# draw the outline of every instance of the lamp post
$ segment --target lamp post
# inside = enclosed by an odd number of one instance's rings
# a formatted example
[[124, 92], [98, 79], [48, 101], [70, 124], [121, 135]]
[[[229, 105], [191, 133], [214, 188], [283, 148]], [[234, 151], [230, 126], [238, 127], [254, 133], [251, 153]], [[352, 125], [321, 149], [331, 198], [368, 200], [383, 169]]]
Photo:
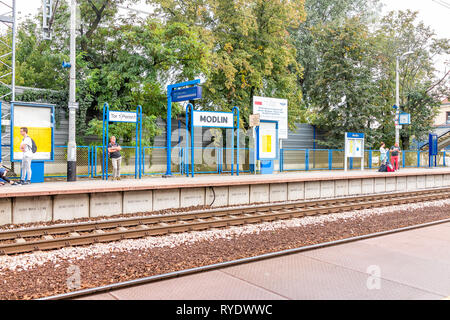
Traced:
[[395, 125], [395, 142], [399, 144], [400, 136], [400, 127], [398, 122], [399, 120], [400, 109], [399, 86], [399, 60], [406, 56], [411, 54], [415, 52], [411, 51], [407, 51], [409, 52], [404, 53], [400, 56], [396, 56], [396, 104]]
[[76, 131], [76, 112], [78, 105], [76, 102], [76, 58], [75, 54], [76, 46], [76, 7], [77, 3], [76, 0], [71, 0], [70, 9], [70, 77], [69, 100], [69, 122], [68, 139], [67, 172], [67, 181], [76, 181], [76, 139], [75, 135]]

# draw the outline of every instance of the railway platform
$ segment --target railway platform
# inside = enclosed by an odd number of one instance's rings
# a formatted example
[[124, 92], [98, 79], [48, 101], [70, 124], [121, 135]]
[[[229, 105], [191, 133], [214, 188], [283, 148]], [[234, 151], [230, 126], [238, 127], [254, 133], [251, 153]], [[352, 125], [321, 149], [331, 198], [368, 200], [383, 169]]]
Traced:
[[368, 171], [328, 171], [284, 173], [269, 175], [241, 175], [237, 176], [209, 175], [198, 176], [194, 178], [178, 177], [168, 179], [157, 177], [139, 180], [127, 179], [120, 181], [107, 181], [99, 180], [68, 182], [48, 182], [23, 186], [5, 186], [0, 189], [0, 225], [58, 221], [70, 221], [78, 219], [93, 218], [175, 209], [207, 206], [218, 207], [341, 197], [391, 192], [400, 192], [450, 186], [450, 168], [427, 169], [404, 169], [394, 173], [381, 173], [374, 170]]
[[446, 299], [450, 294], [450, 280], [448, 276], [450, 269], [450, 222], [436, 225], [308, 251], [258, 261], [165, 280], [77, 298], [87, 300], [124, 300], [135, 299], [158, 300], [162, 299], [185, 300], [266, 300], [307, 299], [331, 299], [335, 300], [358, 299], [382, 299], [427, 300]]

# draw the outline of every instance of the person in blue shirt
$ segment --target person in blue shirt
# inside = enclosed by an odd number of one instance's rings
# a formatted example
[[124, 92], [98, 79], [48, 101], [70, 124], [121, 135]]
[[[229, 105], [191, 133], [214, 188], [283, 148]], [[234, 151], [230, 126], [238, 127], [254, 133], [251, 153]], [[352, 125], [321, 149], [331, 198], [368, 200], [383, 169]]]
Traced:
[[15, 185], [15, 183], [8, 178], [7, 179], [6, 174], [8, 170], [2, 166], [1, 167], [1, 163], [0, 166], [0, 185], [4, 185], [6, 183], [4, 182], [11, 184], [11, 185]]

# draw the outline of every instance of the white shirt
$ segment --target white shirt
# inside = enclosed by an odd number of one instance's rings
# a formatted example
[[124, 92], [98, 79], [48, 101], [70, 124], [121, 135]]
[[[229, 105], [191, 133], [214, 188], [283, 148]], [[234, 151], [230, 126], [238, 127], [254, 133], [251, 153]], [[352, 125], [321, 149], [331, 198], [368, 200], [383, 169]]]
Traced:
[[30, 158], [33, 156], [32, 149], [32, 142], [30, 137], [26, 136], [23, 140], [21, 144], [21, 145], [25, 145], [25, 151], [23, 153], [23, 157]]

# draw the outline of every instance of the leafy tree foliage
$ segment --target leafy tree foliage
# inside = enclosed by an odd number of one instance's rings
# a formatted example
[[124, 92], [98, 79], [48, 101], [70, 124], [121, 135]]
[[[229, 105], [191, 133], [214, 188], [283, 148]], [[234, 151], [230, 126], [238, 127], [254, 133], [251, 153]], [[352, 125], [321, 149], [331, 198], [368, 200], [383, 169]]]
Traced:
[[[79, 17], [77, 51], [77, 99], [80, 104], [77, 116], [77, 140], [81, 144], [86, 134], [101, 135], [102, 105], [107, 101], [112, 109], [135, 110], [137, 105], [142, 105], [145, 117], [144, 130], [144, 144], [152, 144], [154, 136], [160, 132], [156, 125], [156, 117], [166, 118], [166, 84], [201, 78], [204, 83], [204, 99], [195, 102], [196, 108], [230, 110], [235, 105], [240, 107], [243, 127], [247, 128], [248, 117], [252, 112], [252, 96], [257, 95], [289, 99], [289, 124], [292, 129], [298, 121], [311, 122], [327, 133], [322, 145], [328, 147], [342, 147], [344, 131], [366, 132], [368, 147], [375, 147], [381, 139], [390, 145], [394, 138], [395, 58], [411, 49], [415, 53], [400, 61], [400, 93], [402, 110], [411, 113], [413, 125], [404, 127], [401, 133], [402, 146], [407, 149], [413, 138], [422, 139], [430, 129], [440, 98], [449, 94], [449, 82], [445, 76], [437, 77], [433, 57], [450, 53], [449, 39], [438, 39], [432, 30], [419, 21], [415, 12], [393, 12], [379, 18], [379, 0], [146, 0], [156, 10], [146, 18], [134, 13], [121, 14], [119, 6], [136, 3], [138, 0], [79, 0]], [[17, 62], [17, 85], [52, 89], [46, 93], [26, 93], [20, 99], [46, 99], [66, 109], [69, 79], [68, 70], [61, 69], [61, 62], [69, 60], [69, 10], [67, 0], [59, 0], [52, 26], [53, 41], [41, 40], [40, 15], [23, 22], [18, 29]], [[127, 124], [116, 124], [110, 130], [124, 142], [133, 143], [134, 127]], [[183, 112], [181, 106], [174, 104], [173, 117]], [[8, 44], [11, 34], [3, 34], [0, 40]], [[7, 67], [0, 63], [0, 73]]]

